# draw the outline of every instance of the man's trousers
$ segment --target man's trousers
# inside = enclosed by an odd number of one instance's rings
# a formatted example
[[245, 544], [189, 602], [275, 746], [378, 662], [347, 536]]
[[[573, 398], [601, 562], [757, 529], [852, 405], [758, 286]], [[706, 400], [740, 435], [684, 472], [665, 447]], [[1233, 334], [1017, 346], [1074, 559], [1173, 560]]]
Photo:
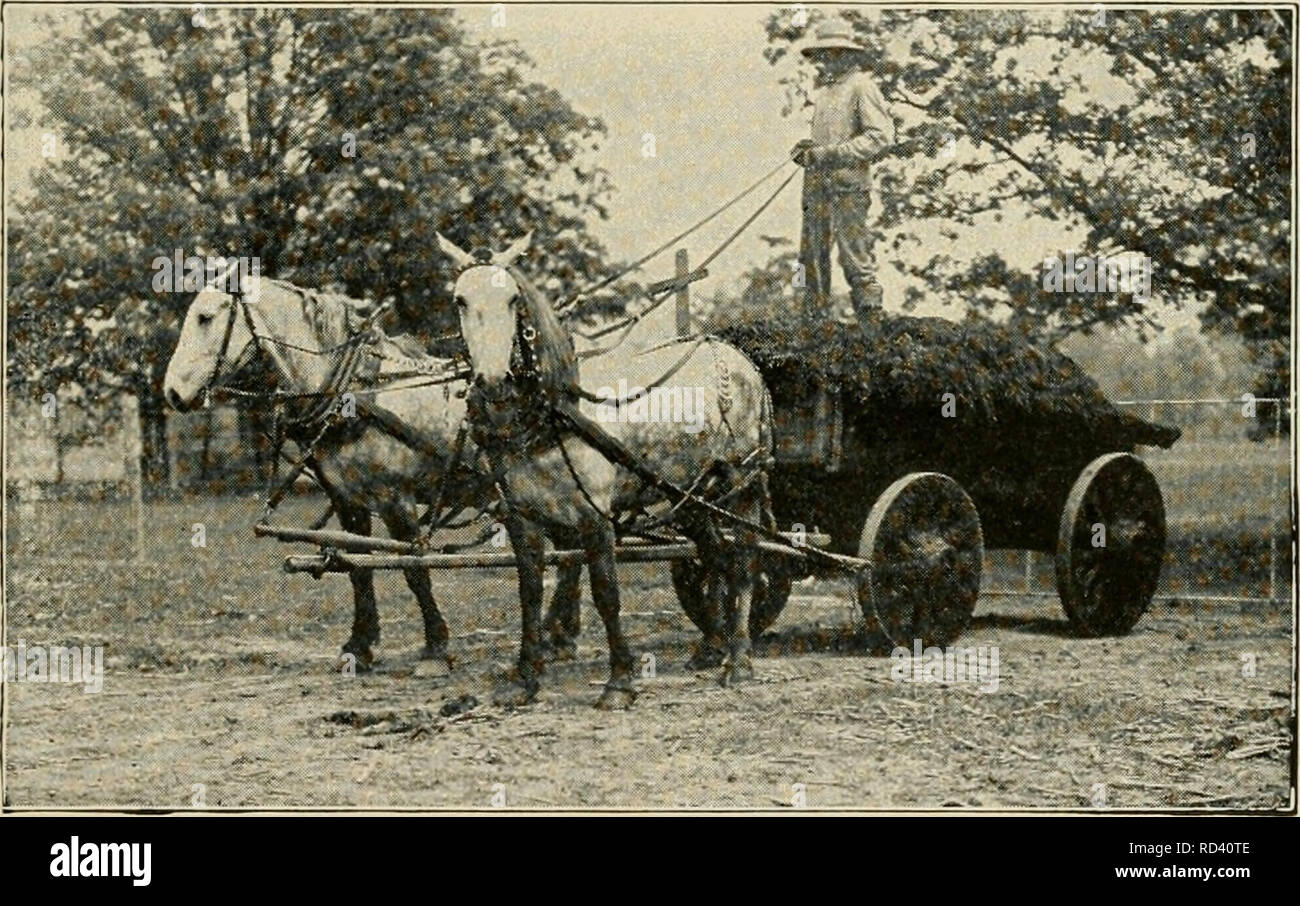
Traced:
[[805, 270], [805, 307], [811, 313], [828, 314], [831, 302], [831, 280], [830, 257], [832, 240], [837, 248], [840, 264], [850, 288], [851, 297], [855, 310], [881, 308], [880, 289], [876, 281], [877, 267], [872, 249], [873, 235], [869, 220], [870, 194], [866, 188], [847, 189], [832, 186], [827, 174], [809, 170], [804, 175], [803, 220], [800, 258]]

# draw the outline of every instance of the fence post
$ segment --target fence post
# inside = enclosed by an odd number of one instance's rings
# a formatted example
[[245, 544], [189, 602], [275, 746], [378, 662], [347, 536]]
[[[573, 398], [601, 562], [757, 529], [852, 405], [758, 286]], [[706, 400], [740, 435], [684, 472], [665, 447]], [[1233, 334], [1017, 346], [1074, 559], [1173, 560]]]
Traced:
[[20, 477], [14, 483], [17, 501], [17, 508], [21, 533], [24, 537], [26, 554], [30, 556], [37, 556], [41, 543], [38, 536], [40, 524], [38, 510], [39, 487], [34, 478]]
[[143, 452], [142, 429], [139, 414], [139, 401], [133, 394], [125, 394], [122, 399], [122, 449], [124, 457], [125, 476], [130, 489], [134, 531], [134, 560], [142, 563], [145, 559], [145, 519], [143, 499], [143, 478], [140, 460]]
[[[1269, 536], [1269, 571], [1268, 596], [1271, 602], [1277, 602], [1277, 533], [1270, 517], [1268, 530]], [[1274, 405], [1275, 411], [1274, 440], [1276, 447], [1281, 448], [1282, 402], [1280, 398]], [[1273, 499], [1277, 500], [1281, 494], [1276, 471], [1274, 471], [1272, 482], [1274, 492]]]
[[691, 330], [690, 296], [689, 285], [684, 279], [689, 276], [690, 272], [688, 251], [684, 248], [676, 251], [675, 262], [675, 275], [678, 279], [684, 281], [679, 285], [676, 295], [676, 335], [680, 337], [689, 335]]

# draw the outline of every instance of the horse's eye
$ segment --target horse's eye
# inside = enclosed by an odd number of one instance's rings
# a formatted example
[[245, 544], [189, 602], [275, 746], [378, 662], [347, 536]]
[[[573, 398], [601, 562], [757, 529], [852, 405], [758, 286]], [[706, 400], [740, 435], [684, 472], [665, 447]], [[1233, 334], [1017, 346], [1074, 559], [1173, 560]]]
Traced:
[[211, 314], [200, 314], [197, 319], [198, 324], [201, 326], [207, 326], [214, 320], [214, 316]]
[[467, 300], [463, 296], [457, 295], [454, 299], [454, 304], [458, 307], [463, 309], [467, 307]]

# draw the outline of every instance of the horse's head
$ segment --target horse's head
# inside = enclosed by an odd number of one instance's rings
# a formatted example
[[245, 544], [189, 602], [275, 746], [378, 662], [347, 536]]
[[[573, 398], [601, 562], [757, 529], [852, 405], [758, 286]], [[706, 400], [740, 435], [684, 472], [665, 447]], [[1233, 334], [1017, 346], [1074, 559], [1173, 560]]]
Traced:
[[177, 345], [167, 368], [164, 384], [164, 395], [170, 406], [182, 411], [194, 408], [201, 400], [205, 391], [237, 373], [249, 364], [256, 354], [257, 348], [248, 316], [242, 309], [249, 303], [209, 285], [199, 292], [188, 310]]
[[458, 269], [454, 292], [461, 330], [469, 356], [475, 382], [480, 385], [493, 385], [511, 376], [516, 337], [521, 328], [521, 317], [526, 318], [528, 311], [523, 289], [510, 269], [517, 257], [525, 251], [531, 239], [531, 233], [516, 241], [505, 252], [490, 254], [466, 252], [439, 234], [439, 246], [453, 261]]

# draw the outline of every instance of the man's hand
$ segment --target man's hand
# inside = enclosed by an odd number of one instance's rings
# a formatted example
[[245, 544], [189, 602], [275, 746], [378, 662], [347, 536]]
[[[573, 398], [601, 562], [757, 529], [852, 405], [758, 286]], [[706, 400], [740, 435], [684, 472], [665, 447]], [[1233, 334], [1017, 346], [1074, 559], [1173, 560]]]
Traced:
[[791, 150], [791, 159], [801, 167], [805, 167], [812, 163], [811, 155], [814, 147], [814, 144], [811, 139], [804, 139], [797, 143]]

